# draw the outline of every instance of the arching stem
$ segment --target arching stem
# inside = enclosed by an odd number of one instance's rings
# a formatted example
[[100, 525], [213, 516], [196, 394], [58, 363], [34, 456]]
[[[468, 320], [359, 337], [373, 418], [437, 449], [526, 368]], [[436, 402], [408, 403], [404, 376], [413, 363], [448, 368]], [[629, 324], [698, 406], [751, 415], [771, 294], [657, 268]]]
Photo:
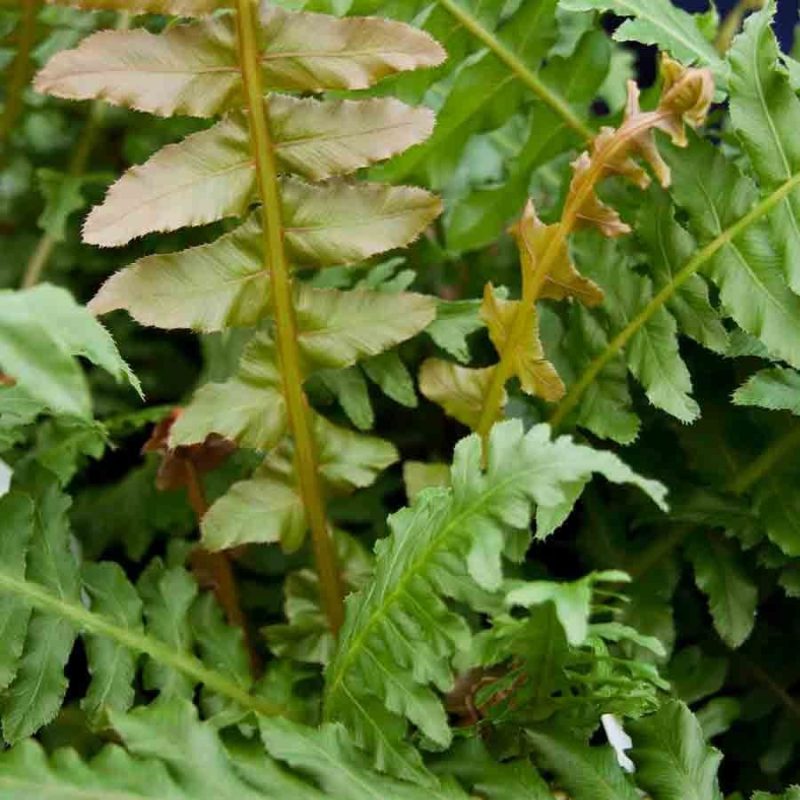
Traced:
[[493, 33], [487, 29], [468, 11], [455, 0], [437, 0], [467, 31], [492, 51], [497, 58], [504, 63], [520, 82], [533, 92], [538, 98], [561, 118], [565, 124], [585, 140], [590, 140], [594, 134], [591, 128], [577, 116], [566, 101], [556, 94], [509, 48]]
[[511, 374], [511, 357], [530, 329], [530, 319], [544, 284], [564, 244], [577, 225], [580, 211], [584, 203], [604, 176], [607, 164], [628, 147], [633, 140], [643, 132], [653, 127], [663, 116], [660, 111], [653, 111], [627, 120], [592, 156], [592, 163], [577, 188], [571, 189], [555, 234], [535, 266], [534, 274], [523, 281], [523, 294], [498, 363], [485, 396], [477, 428], [477, 432], [484, 443], [484, 457], [490, 431], [500, 409], [505, 385]]

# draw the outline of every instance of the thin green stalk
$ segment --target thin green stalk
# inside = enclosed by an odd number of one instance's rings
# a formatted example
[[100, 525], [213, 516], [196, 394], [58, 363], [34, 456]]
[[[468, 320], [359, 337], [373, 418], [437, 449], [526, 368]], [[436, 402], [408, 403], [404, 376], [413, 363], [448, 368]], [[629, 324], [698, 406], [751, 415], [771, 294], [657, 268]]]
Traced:
[[41, 236], [26, 266], [20, 286], [23, 289], [30, 288], [34, 286], [39, 282], [52, 254], [57, 242], [56, 238], [48, 232], [44, 232]]
[[303, 387], [304, 378], [301, 363], [292, 293], [290, 266], [285, 248], [278, 171], [268, 120], [257, 35], [258, 23], [256, 5], [250, 0], [237, 0], [238, 14], [238, 45], [246, 99], [250, 112], [250, 135], [263, 214], [262, 234], [266, 265], [270, 275], [270, 289], [276, 328], [276, 339], [290, 430], [294, 441], [297, 478], [310, 530], [320, 584], [320, 593], [329, 625], [336, 634], [344, 619], [343, 595], [336, 555], [328, 525], [308, 402]]
[[[87, 122], [80, 136], [79, 145], [74, 151], [68, 167], [68, 176], [75, 178], [80, 177], [86, 169], [91, 152], [98, 136], [105, 110], [105, 103], [101, 101], [93, 101]], [[21, 288], [30, 288], [39, 282], [58, 241], [51, 233], [45, 232], [41, 237], [26, 267], [21, 284]]]
[[737, 494], [743, 494], [759, 481], [776, 466], [779, 462], [800, 445], [800, 424], [796, 424], [784, 435], [775, 440], [770, 446], [751, 462], [733, 479], [729, 483], [727, 488]]
[[642, 552], [625, 571], [635, 580], [640, 578], [658, 564], [685, 540], [684, 539], [695, 529], [691, 526], [685, 525], [677, 528], [666, 536], [660, 538]]
[[774, 680], [768, 672], [739, 653], [735, 653], [735, 659], [740, 662], [745, 669], [754, 679], [765, 687], [780, 700], [795, 720], [800, 721], [800, 703], [792, 697], [786, 689]]
[[30, 56], [35, 40], [37, 14], [39, 6], [38, 0], [22, 0], [21, 7], [22, 14], [19, 29], [16, 55], [12, 64], [6, 86], [4, 110], [0, 122], [0, 150], [4, 145], [15, 125], [23, 107], [23, 94], [28, 81], [30, 66]]
[[514, 73], [517, 78], [537, 95], [541, 101], [561, 117], [568, 126], [586, 140], [592, 140], [594, 132], [576, 115], [565, 101], [551, 90], [547, 86], [518, 56], [455, 0], [436, 0], [439, 4], [451, 14], [462, 26], [487, 47]]
[[606, 347], [587, 367], [556, 408], [549, 421], [554, 428], [559, 427], [578, 404], [584, 393], [610, 361], [620, 352], [636, 333], [673, 295], [688, 279], [696, 273], [716, 254], [750, 226], [765, 216], [800, 185], [800, 172], [795, 174], [780, 187], [758, 203], [746, 214], [697, 252], [675, 275], [611, 341]]
[[756, 11], [763, 8], [765, 0], [740, 0], [737, 4], [725, 17], [718, 30], [714, 45], [718, 53], [723, 56], [728, 52], [734, 38], [740, 29], [745, 16], [751, 11]]
[[199, 659], [138, 631], [121, 627], [108, 618], [90, 611], [81, 604], [69, 602], [55, 596], [36, 584], [7, 575], [0, 571], [0, 591], [11, 594], [22, 599], [42, 613], [53, 614], [69, 621], [82, 631], [110, 639], [133, 651], [148, 655], [156, 661], [178, 671], [215, 692], [235, 702], [244, 709], [266, 716], [275, 716], [283, 714], [285, 710], [263, 698], [251, 695], [238, 684], [222, 674], [205, 666]]

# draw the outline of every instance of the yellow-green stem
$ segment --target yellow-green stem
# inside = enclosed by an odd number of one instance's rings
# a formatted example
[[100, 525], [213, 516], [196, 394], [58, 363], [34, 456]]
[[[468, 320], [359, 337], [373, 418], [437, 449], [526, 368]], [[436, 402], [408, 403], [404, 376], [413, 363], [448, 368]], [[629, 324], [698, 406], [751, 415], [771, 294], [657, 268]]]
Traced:
[[564, 120], [565, 124], [587, 141], [594, 135], [590, 127], [580, 119], [563, 99], [550, 90], [544, 82], [509, 48], [455, 0], [436, 0], [445, 9], [468, 31], [494, 53], [496, 57], [506, 65], [524, 85], [528, 87], [540, 100]]
[[728, 52], [734, 38], [738, 32], [747, 13], [751, 11], [755, 11], [763, 8], [765, 0], [740, 0], [737, 4], [725, 17], [718, 30], [715, 42], [715, 47], [718, 53], [723, 56]]
[[303, 379], [292, 293], [290, 267], [285, 248], [278, 172], [270, 130], [259, 55], [257, 10], [253, 0], [237, 0], [238, 18], [238, 45], [247, 105], [250, 110], [250, 137], [254, 156], [263, 217], [262, 233], [266, 265], [269, 271], [271, 298], [276, 327], [276, 339], [289, 424], [295, 447], [296, 474], [311, 534], [323, 605], [331, 629], [336, 633], [343, 622], [343, 597], [337, 560], [327, 520], [309, 406], [303, 387]]
[[581, 208], [603, 176], [606, 164], [611, 162], [615, 156], [643, 131], [653, 127], [662, 117], [662, 112], [655, 111], [627, 120], [593, 157], [592, 162], [576, 191], [569, 196], [556, 232], [549, 243], [539, 262], [535, 266], [536, 271], [530, 280], [523, 280], [523, 294], [509, 332], [498, 364], [493, 373], [484, 401], [476, 430], [484, 443], [484, 457], [489, 434], [501, 404], [505, 385], [511, 374], [511, 358], [521, 340], [530, 329], [530, 319], [543, 285], [565, 241], [574, 228]]
[[678, 272], [611, 341], [602, 352], [591, 362], [571, 388], [552, 415], [549, 421], [554, 428], [559, 427], [578, 404], [584, 393], [608, 363], [621, 351], [634, 335], [673, 295], [690, 277], [696, 273], [717, 253], [751, 225], [765, 216], [800, 185], [800, 173], [796, 173], [779, 188], [759, 202], [745, 215], [698, 251]]
[[0, 122], [0, 160], [5, 160], [5, 155], [2, 151], [8, 137], [13, 129], [22, 110], [23, 104], [23, 94], [28, 81], [30, 66], [30, 56], [35, 39], [36, 23], [39, 4], [39, 0], [22, 0], [21, 7], [22, 14], [18, 31], [16, 55], [12, 64], [6, 85], [4, 110]]
[[735, 660], [739, 661], [755, 680], [760, 683], [778, 698], [795, 719], [796, 721], [800, 722], [800, 703], [791, 696], [787, 690], [780, 684], [766, 671], [743, 655], [739, 652], [735, 652], [734, 655]]
[[[79, 143], [73, 154], [68, 167], [68, 175], [73, 178], [81, 177], [85, 170], [92, 150], [97, 139], [103, 116], [105, 112], [105, 104], [101, 101], [93, 101], [86, 125], [81, 133]], [[48, 232], [44, 232], [41, 237], [26, 267], [21, 284], [21, 288], [30, 288], [39, 282], [57, 243], [57, 239]]]
[[[68, 176], [75, 178], [80, 177], [85, 171], [91, 154], [98, 138], [106, 108], [104, 101], [96, 100], [91, 104], [87, 120], [79, 138], [78, 145], [74, 150], [68, 166]], [[40, 238], [38, 243], [26, 266], [20, 288], [29, 288], [37, 284], [41, 279], [57, 242], [56, 238], [46, 231]], [[127, 29], [130, 25], [131, 16], [129, 12], [121, 12], [117, 18], [116, 29], [121, 30]]]
[[769, 447], [753, 460], [730, 481], [727, 488], [738, 495], [747, 491], [767, 474], [790, 453], [800, 446], [800, 424], [796, 424], [790, 431], [773, 442]]

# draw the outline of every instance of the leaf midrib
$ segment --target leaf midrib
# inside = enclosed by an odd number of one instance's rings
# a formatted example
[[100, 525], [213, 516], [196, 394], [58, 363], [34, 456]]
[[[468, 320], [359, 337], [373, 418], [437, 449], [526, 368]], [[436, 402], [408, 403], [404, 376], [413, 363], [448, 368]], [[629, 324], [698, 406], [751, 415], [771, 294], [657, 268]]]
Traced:
[[[754, 273], [748, 261], [735, 241], [731, 240], [727, 245], [733, 252], [737, 260], [749, 275], [753, 281], [758, 287], [762, 295], [771, 302], [783, 316], [791, 316], [791, 312], [787, 309], [781, 303], [764, 284], [760, 276]], [[715, 203], [702, 183], [697, 183], [699, 188], [714, 219], [714, 239], [722, 236], [725, 230], [723, 226]], [[785, 202], [789, 195], [780, 201]]]
[[[492, 485], [480, 498], [460, 512], [447, 523], [441, 533], [424, 549], [420, 555], [405, 571], [394, 590], [387, 595], [369, 617], [354, 640], [337, 671], [333, 676], [327, 693], [329, 697], [337, 692], [346, 673], [356, 657], [372, 628], [380, 622], [381, 618], [388, 614], [388, 609], [406, 593], [408, 584], [422, 569], [438, 550], [443, 549], [454, 528], [458, 529], [462, 522], [474, 514], [480, 513], [481, 507], [488, 503], [494, 495], [501, 491], [527, 473], [536, 471], [538, 467], [534, 469], [523, 469], [510, 475], [504, 480]], [[387, 567], [387, 575], [391, 572]]]
[[14, 577], [0, 568], [0, 593], [6, 593], [21, 598], [41, 613], [58, 617], [87, 633], [111, 639], [130, 650], [148, 655], [155, 661], [187, 676], [235, 702], [242, 708], [268, 716], [284, 714], [284, 709], [261, 698], [249, 694], [221, 673], [207, 667], [193, 655], [176, 651], [173, 646], [147, 634], [120, 626], [104, 615], [93, 612], [76, 602], [60, 598], [38, 583]]

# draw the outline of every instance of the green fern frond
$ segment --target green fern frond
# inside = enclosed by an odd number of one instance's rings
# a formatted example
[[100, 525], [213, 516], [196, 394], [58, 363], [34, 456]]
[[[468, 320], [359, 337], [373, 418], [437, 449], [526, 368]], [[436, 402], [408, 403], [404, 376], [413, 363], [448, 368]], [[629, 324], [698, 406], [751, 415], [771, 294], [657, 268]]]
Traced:
[[457, 446], [451, 473], [452, 489], [424, 491], [413, 505], [390, 518], [391, 536], [378, 545], [374, 580], [347, 601], [347, 613], [337, 650], [326, 671], [325, 718], [341, 721], [355, 734], [359, 743], [373, 752], [379, 767], [413, 780], [420, 767], [417, 753], [403, 741], [404, 716], [441, 747], [449, 744], [451, 734], [441, 702], [430, 685], [447, 692], [452, 682], [448, 661], [469, 644], [470, 632], [463, 619], [448, 608], [444, 598], [453, 598], [479, 609], [488, 602], [487, 595], [502, 585], [502, 556], [521, 557], [531, 539], [528, 528], [534, 504], [538, 518], [546, 518], [557, 508], [562, 520], [577, 498], [576, 482], [581, 488], [595, 471], [613, 482], [634, 484], [663, 506], [665, 489], [658, 484], [638, 477], [613, 455], [577, 445], [564, 436], [551, 442], [549, 427], [540, 425], [525, 434], [520, 423], [508, 422], [495, 427], [486, 472], [481, 471], [480, 439], [470, 436]]
[[[134, 699], [133, 682], [139, 653], [147, 655], [143, 673], [145, 688], [157, 690], [163, 698], [191, 696], [197, 683], [245, 710], [274, 714], [275, 706], [250, 693], [252, 686], [240, 631], [225, 627], [220, 609], [207, 597], [199, 597], [195, 581], [181, 568], [166, 568], [159, 562], [150, 563], [135, 589], [118, 566], [108, 563], [86, 564], [82, 571], [72, 551], [66, 512], [70, 502], [50, 479], [38, 490], [34, 502], [29, 495], [18, 490], [0, 499], [3, 563], [0, 573], [0, 621], [5, 643], [0, 658], [0, 717], [5, 740], [13, 744], [35, 733], [60, 711], [67, 686], [64, 670], [78, 634], [84, 637], [92, 680], [81, 706], [95, 720], [111, 711], [127, 711]], [[193, 654], [196, 647], [202, 654], [209, 668]]]

